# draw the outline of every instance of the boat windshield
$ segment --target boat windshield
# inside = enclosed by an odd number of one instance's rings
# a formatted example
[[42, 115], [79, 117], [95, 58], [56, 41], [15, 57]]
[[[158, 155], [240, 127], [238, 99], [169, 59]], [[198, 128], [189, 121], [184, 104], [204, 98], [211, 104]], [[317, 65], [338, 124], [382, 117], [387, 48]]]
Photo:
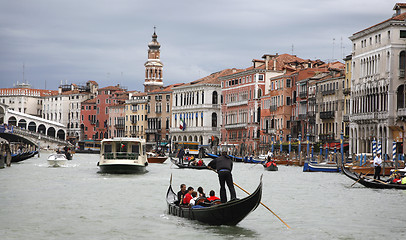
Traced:
[[107, 159], [132, 159], [130, 160], [137, 159], [140, 155], [141, 148], [140, 150], [140, 148], [141, 144], [137, 142], [108, 142], [103, 145], [104, 153], [104, 158]]

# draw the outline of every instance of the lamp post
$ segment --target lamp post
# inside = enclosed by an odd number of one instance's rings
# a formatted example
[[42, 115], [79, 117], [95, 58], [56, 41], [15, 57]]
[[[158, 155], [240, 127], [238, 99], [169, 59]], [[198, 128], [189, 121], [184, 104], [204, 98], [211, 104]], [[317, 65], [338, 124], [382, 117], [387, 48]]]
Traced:
[[282, 154], [282, 144], [283, 136], [281, 132], [280, 137], [280, 154]]
[[288, 137], [289, 139], [289, 147], [288, 152], [290, 156], [291, 148], [291, 136], [290, 133]]
[[343, 144], [344, 144], [343, 139], [343, 132], [341, 132], [340, 136], [341, 135], [340, 142], [341, 144], [340, 145], [341, 149], [340, 147], [341, 153], [341, 160], [343, 165], [344, 161], [344, 157]]
[[307, 144], [307, 157], [308, 159], [310, 155], [309, 144], [309, 133], [307, 133], [306, 136], [307, 140], [306, 138]]

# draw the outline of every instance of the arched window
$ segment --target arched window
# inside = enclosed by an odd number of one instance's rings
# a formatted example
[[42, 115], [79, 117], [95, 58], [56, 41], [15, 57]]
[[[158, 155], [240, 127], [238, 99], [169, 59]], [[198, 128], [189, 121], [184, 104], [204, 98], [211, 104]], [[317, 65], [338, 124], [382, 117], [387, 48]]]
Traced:
[[399, 75], [400, 73], [399, 77], [403, 78], [405, 77], [406, 63], [406, 53], [405, 51], [401, 51], [399, 57], [399, 71], [400, 69]]
[[212, 127], [217, 127], [217, 115], [214, 111], [212, 114]]
[[405, 108], [405, 96], [404, 85], [400, 85], [397, 90], [397, 109], [404, 108]]
[[217, 91], [214, 91], [212, 95], [212, 104], [218, 104], [218, 96]]

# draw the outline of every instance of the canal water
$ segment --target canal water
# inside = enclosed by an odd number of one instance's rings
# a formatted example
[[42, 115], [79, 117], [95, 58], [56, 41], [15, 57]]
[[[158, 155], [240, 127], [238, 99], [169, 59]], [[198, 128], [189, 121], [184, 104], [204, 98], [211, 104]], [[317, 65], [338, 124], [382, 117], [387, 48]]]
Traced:
[[[178, 169], [167, 160], [164, 164], [149, 164], [148, 173], [141, 175], [113, 175], [97, 173], [98, 155], [75, 154], [65, 167], [53, 168], [48, 167], [46, 160], [48, 154], [43, 152], [40, 158], [36, 157], [0, 170], [0, 239], [234, 239], [400, 239], [406, 237], [406, 190], [378, 190], [368, 189], [358, 184], [351, 187], [352, 181], [340, 173], [304, 173], [300, 167], [290, 166], [279, 166], [279, 172], [266, 172], [261, 165], [235, 163], [233, 172], [234, 182], [249, 192], [255, 191], [262, 173], [264, 186], [262, 202], [289, 225], [290, 230], [270, 212], [261, 205], [236, 226], [211, 226], [173, 216], [167, 215], [165, 198], [171, 174], [173, 178], [173, 187], [177, 191], [181, 182], [196, 188], [202, 186], [207, 194], [212, 189], [218, 193], [218, 180], [215, 172], [203, 170]], [[237, 188], [237, 196], [242, 199], [247, 194]]]

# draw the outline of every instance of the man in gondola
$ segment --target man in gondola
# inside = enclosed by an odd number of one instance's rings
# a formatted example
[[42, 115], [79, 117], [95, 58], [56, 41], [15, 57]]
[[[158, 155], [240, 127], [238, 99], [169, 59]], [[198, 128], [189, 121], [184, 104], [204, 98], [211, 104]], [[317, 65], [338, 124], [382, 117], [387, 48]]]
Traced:
[[382, 160], [380, 154], [378, 153], [374, 159], [373, 164], [375, 172], [374, 173], [374, 179], [376, 179], [380, 180], [380, 176]]
[[185, 184], [181, 184], [180, 186], [180, 190], [177, 194], [178, 199], [179, 203], [179, 205], [181, 205], [183, 201], [184, 197], [187, 192], [186, 191], [186, 186]]
[[185, 153], [183, 149], [184, 148], [181, 148], [178, 153], [177, 157], [178, 157], [180, 163], [183, 164], [183, 158]]
[[228, 155], [227, 157], [227, 152], [223, 151], [221, 156], [211, 161], [208, 165], [209, 168], [217, 170], [220, 186], [220, 198], [222, 203], [228, 202], [227, 201], [227, 196], [225, 186], [226, 183], [230, 192], [231, 201], [232, 200], [236, 199], [236, 193], [234, 188], [232, 174], [231, 172], [233, 167], [233, 163], [230, 157]]

